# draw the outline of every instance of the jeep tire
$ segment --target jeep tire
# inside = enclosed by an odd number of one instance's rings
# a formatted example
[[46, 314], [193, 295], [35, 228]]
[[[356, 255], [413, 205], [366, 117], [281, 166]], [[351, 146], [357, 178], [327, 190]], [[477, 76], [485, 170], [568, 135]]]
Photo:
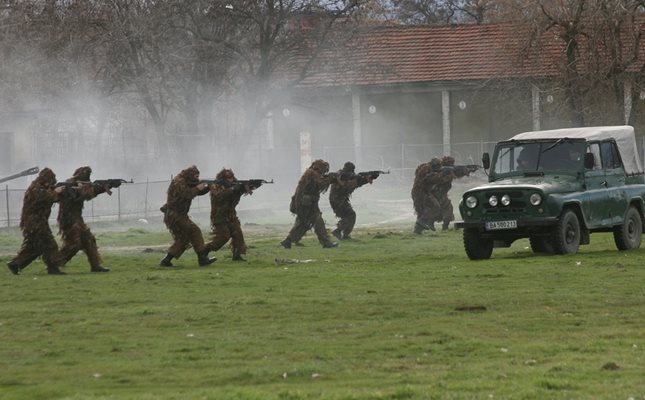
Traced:
[[474, 228], [465, 228], [463, 232], [463, 238], [464, 246], [467, 256], [472, 260], [477, 260], [488, 259], [491, 257], [493, 248], [493, 239], [486, 239], [482, 238], [478, 230]]
[[577, 216], [575, 212], [569, 209], [563, 211], [563, 213], [555, 229], [553, 242], [554, 252], [557, 254], [573, 254], [577, 253], [580, 243], [580, 239], [581, 235], [580, 230], [580, 224]]
[[626, 214], [623, 224], [614, 227], [613, 231], [614, 239], [616, 246], [619, 250], [629, 250], [639, 248], [641, 244], [642, 230], [642, 220], [639, 211], [634, 206], [630, 206]]

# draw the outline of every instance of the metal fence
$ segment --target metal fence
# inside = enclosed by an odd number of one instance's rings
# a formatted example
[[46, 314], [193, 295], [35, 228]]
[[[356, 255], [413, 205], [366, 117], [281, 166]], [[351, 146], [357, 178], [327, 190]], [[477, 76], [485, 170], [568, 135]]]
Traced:
[[[161, 215], [159, 208], [163, 203], [169, 180], [164, 181], [150, 181], [128, 184], [124, 184], [120, 187], [112, 190], [112, 196], [102, 195], [86, 203], [84, 210], [84, 218], [89, 222], [107, 220], [118, 221], [145, 218]], [[5, 184], [0, 202], [4, 214], [0, 221], [0, 228], [18, 226], [20, 217], [25, 189], [11, 189]], [[207, 210], [210, 206], [207, 199], [197, 199], [193, 203], [193, 209], [198, 210], [202, 209]], [[58, 210], [56, 203], [52, 210], [51, 218], [55, 220]]]
[[[399, 187], [403, 196], [407, 196], [414, 178], [414, 171], [419, 164], [443, 155], [443, 144], [400, 144], [394, 145], [351, 147], [329, 146], [312, 150], [314, 159], [321, 157], [330, 163], [332, 170], [340, 169], [347, 160], [356, 160], [358, 154], [362, 158], [356, 167], [360, 170], [389, 170], [392, 174], [379, 178], [379, 182], [387, 181], [387, 187]], [[106, 221], [130, 221], [139, 219], [162, 218], [159, 208], [165, 201], [166, 193], [170, 180], [157, 180], [125, 184], [114, 190], [112, 196], [102, 195], [85, 204], [84, 217], [87, 222]], [[295, 154], [279, 157], [274, 152], [269, 155], [258, 155], [255, 159], [259, 169], [268, 177], [275, 178], [276, 184], [269, 190], [262, 189], [254, 195], [254, 200], [247, 210], [253, 211], [275, 209], [281, 209], [287, 204], [300, 176], [299, 161]], [[32, 178], [20, 178], [0, 188], [0, 228], [17, 227], [19, 223], [25, 189]], [[481, 164], [481, 153], [486, 152], [492, 153], [495, 142], [482, 142], [451, 143], [451, 152], [458, 164]], [[208, 196], [194, 198], [190, 213], [209, 212], [210, 206]], [[56, 204], [52, 210], [52, 220], [55, 220], [58, 210]], [[637, 141], [643, 156], [643, 138]], [[291, 154], [297, 152], [292, 148]]]

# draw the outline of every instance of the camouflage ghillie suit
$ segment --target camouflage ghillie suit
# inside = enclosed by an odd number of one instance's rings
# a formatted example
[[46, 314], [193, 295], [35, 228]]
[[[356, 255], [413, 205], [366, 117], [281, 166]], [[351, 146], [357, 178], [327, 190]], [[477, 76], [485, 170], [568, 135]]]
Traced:
[[241, 223], [236, 213], [236, 207], [239, 203], [241, 196], [245, 194], [251, 193], [251, 189], [241, 184], [233, 184], [236, 180], [235, 176], [232, 170], [228, 169], [222, 169], [215, 178], [218, 180], [228, 180], [231, 184], [230, 188], [224, 185], [213, 185], [210, 191], [211, 209], [211, 229], [212, 237], [210, 242], [205, 246], [210, 251], [216, 251], [223, 247], [230, 239], [232, 250], [232, 261], [245, 261], [241, 256], [245, 254], [247, 249], [241, 227]]
[[414, 209], [417, 216], [414, 231], [416, 234], [420, 234], [425, 230], [429, 229], [435, 231], [434, 223], [440, 215], [440, 203], [433, 191], [435, 186], [440, 182], [439, 172], [441, 167], [441, 161], [434, 157], [430, 162], [419, 165], [415, 172], [415, 178], [411, 193]]
[[448, 193], [452, 187], [452, 180], [461, 178], [470, 174], [470, 171], [464, 166], [459, 166], [455, 167], [455, 159], [450, 156], [444, 156], [441, 161], [440, 182], [434, 186], [433, 192], [438, 200], [440, 213], [434, 221], [442, 222], [442, 230], [446, 232], [449, 228], [449, 223], [454, 220], [454, 213], [453, 206], [449, 198]]
[[188, 215], [193, 198], [208, 193], [210, 187], [205, 183], [199, 183], [199, 169], [194, 165], [183, 170], [176, 176], [172, 180], [167, 191], [167, 202], [160, 208], [164, 215], [164, 222], [173, 237], [174, 241], [168, 250], [165, 258], [161, 260], [160, 265], [167, 267], [173, 266], [171, 262], [172, 258], [179, 258], [191, 245], [198, 256], [198, 262], [200, 266], [205, 266], [215, 262], [214, 258], [208, 258], [208, 254], [200, 228], [190, 220]]
[[340, 240], [351, 239], [350, 235], [356, 222], [356, 214], [351, 205], [350, 200], [351, 195], [355, 189], [367, 183], [371, 183], [371, 179], [355, 174], [355, 168], [354, 164], [350, 162], [346, 162], [342, 170], [338, 171], [339, 177], [332, 180], [331, 185], [329, 199], [331, 207], [335, 214], [339, 219], [336, 229], [331, 233]]
[[49, 225], [48, 221], [53, 203], [58, 202], [59, 194], [63, 189], [62, 187], [55, 189], [56, 177], [52, 170], [48, 168], [44, 168], [30, 185], [24, 195], [20, 224], [23, 237], [23, 242], [20, 250], [16, 257], [7, 263], [8, 268], [17, 275], [33, 261], [41, 255], [49, 274], [65, 274], [58, 268], [63, 265], [64, 261]]
[[82, 216], [85, 201], [91, 200], [102, 193], [110, 193], [110, 187], [91, 183], [90, 178], [92, 170], [88, 165], [77, 169], [71, 178], [67, 179], [66, 183], [73, 185], [61, 194], [59, 202], [59, 211], [57, 219], [64, 243], [61, 252], [66, 263], [81, 250], [86, 254], [92, 272], [107, 272], [110, 270], [101, 265], [102, 261], [98, 251], [96, 240], [89, 228], [85, 223]]
[[316, 160], [311, 165], [303, 174], [298, 184], [290, 205], [290, 211], [296, 215], [296, 220], [293, 227], [286, 238], [281, 243], [284, 248], [291, 248], [292, 243], [297, 243], [304, 235], [307, 231], [313, 227], [320, 243], [326, 248], [331, 247], [335, 247], [337, 244], [330, 241], [321, 212], [318, 205], [320, 194], [325, 192], [328, 188], [330, 184], [330, 178], [325, 176], [329, 169], [329, 164], [323, 160]]

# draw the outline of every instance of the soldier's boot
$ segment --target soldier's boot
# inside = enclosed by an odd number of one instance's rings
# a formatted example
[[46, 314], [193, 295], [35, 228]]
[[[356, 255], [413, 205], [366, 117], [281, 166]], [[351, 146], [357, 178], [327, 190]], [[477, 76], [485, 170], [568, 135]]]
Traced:
[[232, 256], [232, 261], [245, 262], [246, 260], [240, 254], [236, 254]]
[[21, 269], [19, 265], [13, 260], [10, 261], [6, 263], [7, 266], [14, 275], [19, 275], [21, 271]]
[[175, 266], [171, 263], [171, 261], [173, 258], [173, 256], [171, 254], [167, 253], [167, 255], [160, 261], [159, 265], [165, 267], [171, 267]]
[[49, 266], [47, 269], [47, 273], [51, 275], [65, 275], [66, 273], [60, 270], [58, 266]]
[[209, 258], [208, 255], [208, 251], [206, 250], [199, 253], [198, 254], [198, 260], [199, 266], [207, 266], [211, 264], [216, 261], [216, 258], [214, 257]]
[[108, 272], [111, 270], [108, 268], [104, 267], [100, 265], [95, 266], [91, 267], [91, 272], [101, 273], [104, 272]]
[[290, 238], [288, 237], [279, 243], [286, 249], [290, 249], [292, 245], [292, 242]]
[[449, 230], [449, 221], [444, 221], [442, 227], [442, 232], [443, 230], [445, 232]]
[[333, 242], [329, 241], [328, 241], [324, 243], [322, 247], [325, 248], [334, 248], [338, 246], [338, 243]]
[[343, 238], [343, 236], [341, 231], [338, 227], [331, 232], [333, 236], [335, 236], [338, 240], [342, 240]]

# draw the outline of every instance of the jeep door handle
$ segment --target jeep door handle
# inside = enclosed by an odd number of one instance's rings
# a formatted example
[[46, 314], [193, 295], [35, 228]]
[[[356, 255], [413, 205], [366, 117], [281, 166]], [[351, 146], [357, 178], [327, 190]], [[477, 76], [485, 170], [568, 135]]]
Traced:
[[601, 184], [600, 185], [605, 187], [609, 186], [608, 185], [607, 181], [603, 181], [599, 183]]

